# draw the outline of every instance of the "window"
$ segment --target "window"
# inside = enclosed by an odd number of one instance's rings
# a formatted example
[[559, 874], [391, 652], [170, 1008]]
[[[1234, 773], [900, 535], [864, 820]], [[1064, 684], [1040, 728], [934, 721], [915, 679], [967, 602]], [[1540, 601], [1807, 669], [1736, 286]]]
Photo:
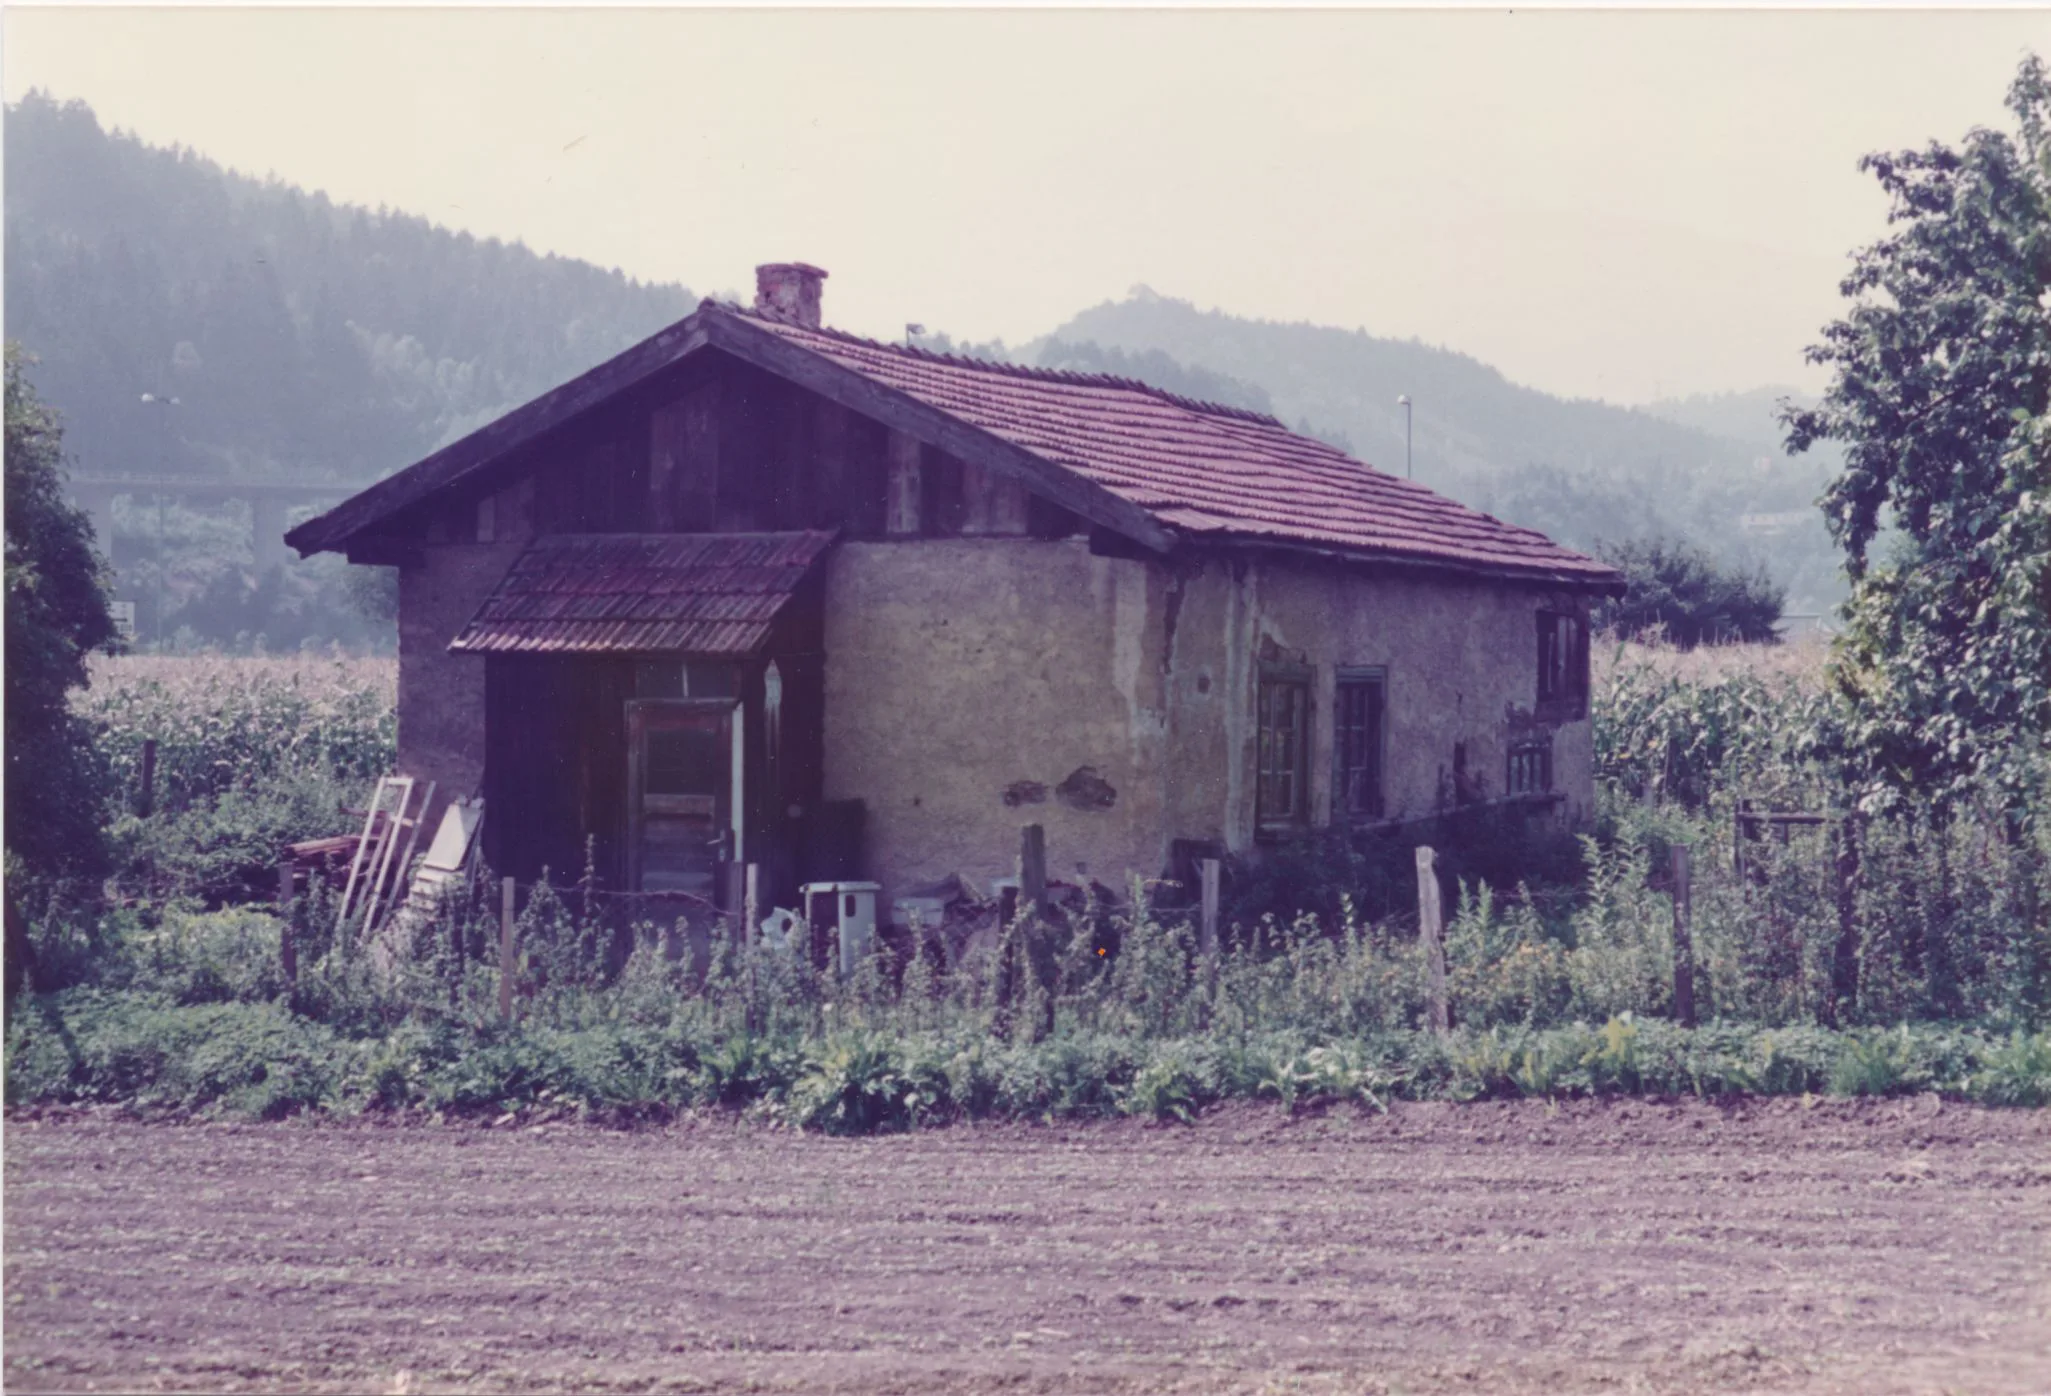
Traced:
[[1537, 614], [1537, 704], [1558, 718], [1577, 720], [1587, 716], [1589, 681], [1589, 657], [1586, 624], [1578, 615], [1540, 610]]
[[1306, 669], [1263, 666], [1259, 687], [1258, 722], [1257, 825], [1264, 832], [1304, 825], [1308, 821], [1308, 743], [1310, 672]]
[[729, 698], [738, 696], [738, 677], [734, 665], [721, 661], [649, 657], [637, 660], [635, 665], [634, 694], [640, 698]]
[[1552, 744], [1548, 738], [1516, 742], [1509, 748], [1505, 793], [1512, 796], [1547, 793], [1552, 789]]
[[1335, 822], [1381, 818], [1384, 812], [1383, 781], [1383, 742], [1385, 703], [1385, 672], [1379, 669], [1340, 669], [1335, 690], [1333, 815]]

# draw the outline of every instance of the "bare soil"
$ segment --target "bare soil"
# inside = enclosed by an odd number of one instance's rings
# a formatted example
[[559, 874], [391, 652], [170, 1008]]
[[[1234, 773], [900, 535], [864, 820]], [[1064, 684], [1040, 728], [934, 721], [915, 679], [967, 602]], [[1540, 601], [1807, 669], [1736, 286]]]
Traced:
[[5, 1137], [5, 1363], [7, 1389], [1115, 1392], [2051, 1392], [2051, 1111], [1994, 1113], [1925, 1099], [1865, 1104], [1822, 1102], [1417, 1105], [1289, 1118], [1273, 1107], [1224, 1109], [1190, 1128], [1135, 1124], [974, 1127], [838, 1142], [713, 1119], [630, 1133], [574, 1125], [138, 1124], [105, 1113], [14, 1115]]

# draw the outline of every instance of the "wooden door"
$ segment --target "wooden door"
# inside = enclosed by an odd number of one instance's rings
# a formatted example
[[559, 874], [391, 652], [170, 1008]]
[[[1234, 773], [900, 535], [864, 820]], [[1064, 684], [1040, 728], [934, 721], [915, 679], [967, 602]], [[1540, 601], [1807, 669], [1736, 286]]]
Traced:
[[627, 706], [629, 765], [628, 846], [632, 886], [641, 891], [687, 892], [718, 902], [726, 864], [733, 855], [731, 803], [734, 703], [730, 700], [629, 700]]

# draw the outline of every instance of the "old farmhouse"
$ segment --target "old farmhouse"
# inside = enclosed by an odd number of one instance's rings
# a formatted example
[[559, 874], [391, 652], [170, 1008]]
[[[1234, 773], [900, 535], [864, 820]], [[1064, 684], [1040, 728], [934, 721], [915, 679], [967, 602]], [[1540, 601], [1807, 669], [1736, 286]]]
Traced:
[[1620, 579], [1597, 561], [1370, 467], [1259, 414], [1188, 400], [1137, 382], [948, 357], [822, 327], [822, 270], [787, 263], [762, 267], [753, 308], [707, 302], [691, 316], [291, 531], [292, 546], [400, 570], [400, 767], [449, 793], [486, 795], [486, 856], [504, 873], [576, 875], [590, 841], [612, 887], [729, 897], [723, 867], [753, 862], [780, 905], [802, 880], [867, 876], [894, 894], [952, 873], [978, 884], [1011, 871], [1021, 823], [1044, 824], [1053, 872], [1121, 885], [1129, 872], [1157, 877], [1193, 845], [1240, 852], [1332, 823], [1378, 827], [1481, 801], [1518, 802], [1578, 822], [1591, 805], [1587, 605]]

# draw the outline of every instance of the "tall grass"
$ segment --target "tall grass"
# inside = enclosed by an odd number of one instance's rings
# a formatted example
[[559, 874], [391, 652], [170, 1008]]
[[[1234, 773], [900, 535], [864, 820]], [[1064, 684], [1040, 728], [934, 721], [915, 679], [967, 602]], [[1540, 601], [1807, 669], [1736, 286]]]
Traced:
[[[16, 1012], [8, 1036], [9, 1100], [113, 1099], [269, 1113], [312, 1106], [476, 1111], [747, 1106], [814, 1128], [853, 1132], [984, 1114], [1185, 1116], [1220, 1097], [1320, 1098], [1815, 1090], [1860, 1094], [1927, 1089], [2008, 1104], [2051, 1099], [2051, 819], [2022, 830], [1998, 808], [1851, 821], [1805, 741], [1818, 693], [1815, 655], [1615, 648], [1604, 654], [1595, 708], [1599, 820], [1565, 851], [1514, 831], [1453, 858], [1446, 945], [1453, 1036], [1424, 1032], [1426, 970], [1399, 874], [1408, 856], [1310, 844], [1245, 879], [1223, 956], [1204, 960], [1185, 916], [1154, 911], [1145, 888], [1006, 933], [996, 948], [949, 967], [932, 951], [873, 957], [845, 982], [765, 943], [614, 919], [541, 888], [522, 905], [512, 1025], [500, 1022], [496, 905], [467, 891], [402, 946], [337, 939], [325, 890], [288, 913], [249, 907], [284, 837], [345, 828], [338, 805], [392, 761], [390, 662], [113, 660], [84, 702], [117, 755], [156, 735], [167, 780], [159, 814], [126, 821], [128, 903], [89, 923], [49, 915], [35, 929], [43, 944], [69, 943], [81, 986]], [[1690, 846], [1698, 1031], [1675, 1027], [1670, 849]], [[1746, 843], [1741, 873], [1733, 817], [1738, 800], [1824, 812], [1831, 824]], [[287, 985], [277, 957], [288, 921], [301, 970]], [[1503, 849], [1546, 850], [1521, 879]], [[1843, 829], [1856, 833], [1856, 876], [1845, 875]]]

